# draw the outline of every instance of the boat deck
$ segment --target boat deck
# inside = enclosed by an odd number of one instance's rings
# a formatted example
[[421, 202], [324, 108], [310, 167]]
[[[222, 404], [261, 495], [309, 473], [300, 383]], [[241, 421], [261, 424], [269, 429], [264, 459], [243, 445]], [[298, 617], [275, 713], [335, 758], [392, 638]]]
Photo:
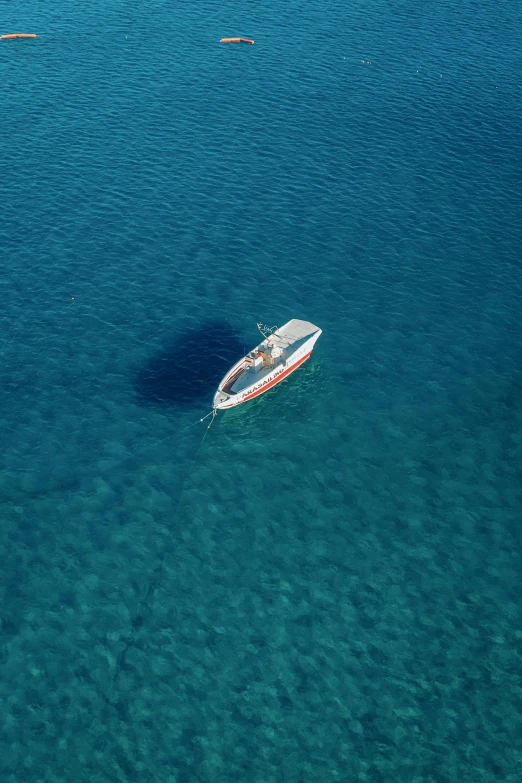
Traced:
[[240, 374], [230, 387], [230, 391], [235, 394], [239, 392], [262, 379], [283, 363], [285, 357], [281, 357], [281, 361], [276, 364], [269, 366], [264, 366], [260, 368], [256, 368], [249, 366]]

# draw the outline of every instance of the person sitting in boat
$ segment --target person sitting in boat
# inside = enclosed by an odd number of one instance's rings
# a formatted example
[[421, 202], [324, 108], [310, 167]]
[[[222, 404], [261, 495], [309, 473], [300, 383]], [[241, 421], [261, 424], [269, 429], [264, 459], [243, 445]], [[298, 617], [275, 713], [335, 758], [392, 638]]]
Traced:
[[279, 346], [272, 344], [268, 344], [266, 349], [259, 351], [263, 359], [263, 366], [267, 367], [275, 365], [282, 354], [282, 350]]

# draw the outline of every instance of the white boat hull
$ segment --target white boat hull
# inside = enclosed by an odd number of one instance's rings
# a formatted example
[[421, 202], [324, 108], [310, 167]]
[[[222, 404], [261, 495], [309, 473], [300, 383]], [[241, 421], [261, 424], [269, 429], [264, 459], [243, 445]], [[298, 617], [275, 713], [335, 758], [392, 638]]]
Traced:
[[[236, 363], [222, 380], [214, 397], [214, 408], [220, 410], [230, 408], [251, 400], [272, 388], [287, 377], [308, 359], [322, 330], [309, 322], [293, 319], [282, 327], [276, 330], [251, 352]], [[255, 364], [259, 362], [261, 356], [263, 365], [256, 369]]]

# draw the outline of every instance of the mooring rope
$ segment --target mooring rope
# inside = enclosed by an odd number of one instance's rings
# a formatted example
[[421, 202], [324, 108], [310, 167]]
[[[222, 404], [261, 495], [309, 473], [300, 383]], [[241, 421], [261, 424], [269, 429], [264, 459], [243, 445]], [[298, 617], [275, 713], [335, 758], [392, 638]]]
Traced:
[[[119, 675], [125, 663], [127, 652], [134, 644], [136, 632], [144, 624], [144, 615], [147, 611], [150, 616], [151, 610], [150, 605], [156, 591], [160, 584], [164, 568], [164, 562], [168, 550], [163, 549], [153, 570], [146, 592], [140, 601], [136, 612], [131, 622], [131, 627], [125, 645], [118, 655], [116, 661], [112, 681], [114, 688]], [[204, 442], [218, 411], [214, 409], [196, 422], [183, 428], [182, 432], [196, 426], [212, 416], [211, 422], [206, 428], [193, 459], [182, 481], [177, 500], [172, 512], [173, 516], [177, 514], [184, 492], [186, 483], [192, 474]], [[106, 697], [106, 701], [116, 708], [118, 702]], [[160, 443], [175, 435], [163, 439]]]

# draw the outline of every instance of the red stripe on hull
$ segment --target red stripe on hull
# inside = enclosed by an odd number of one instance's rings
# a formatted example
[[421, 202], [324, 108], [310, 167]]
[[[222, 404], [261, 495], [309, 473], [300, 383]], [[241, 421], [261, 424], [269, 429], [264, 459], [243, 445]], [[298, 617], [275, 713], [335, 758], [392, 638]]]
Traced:
[[288, 369], [279, 376], [271, 381], [263, 387], [242, 399], [240, 403], [236, 404], [241, 404], [263, 393], [286, 377], [301, 365], [304, 361], [308, 359], [312, 352], [311, 350], [310, 352]]

